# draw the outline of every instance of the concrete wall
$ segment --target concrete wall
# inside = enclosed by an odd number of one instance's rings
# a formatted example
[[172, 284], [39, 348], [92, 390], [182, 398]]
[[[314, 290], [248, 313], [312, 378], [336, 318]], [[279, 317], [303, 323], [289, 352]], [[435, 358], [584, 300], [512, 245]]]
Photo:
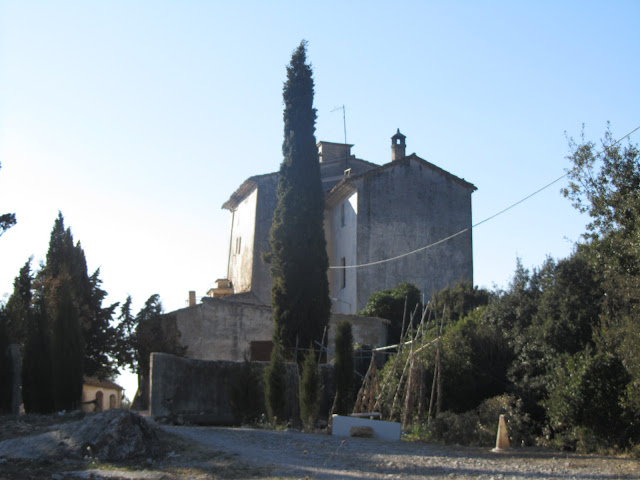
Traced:
[[[357, 264], [368, 263], [406, 253], [440, 240], [471, 226], [471, 195], [473, 187], [415, 156], [411, 156], [371, 172], [354, 181], [358, 190], [358, 238]], [[428, 297], [435, 291], [463, 280], [473, 281], [472, 237], [470, 230], [460, 236], [422, 252], [395, 261], [360, 269], [358, 275], [357, 309], [363, 308], [373, 291], [391, 288], [404, 281], [412, 282]]]
[[245, 354], [249, 352], [251, 341], [264, 341], [271, 340], [273, 329], [271, 307], [260, 305], [242, 303], [221, 299], [204, 297], [201, 304], [172, 312], [176, 319], [176, 325], [180, 333], [179, 343], [188, 348], [184, 356], [206, 360], [231, 360], [238, 361], [243, 359]]
[[[243, 366], [243, 362], [215, 361], [207, 361], [182, 358], [167, 354], [154, 353], [151, 358], [150, 415], [155, 419], [202, 424], [230, 425], [238, 423], [238, 419], [231, 406], [229, 391], [230, 382]], [[298, 381], [297, 368], [296, 364], [287, 364], [287, 416], [296, 424], [299, 414], [299, 407], [297, 403]], [[320, 417], [327, 417], [335, 391], [333, 379], [333, 369], [329, 366], [322, 366], [321, 373], [325, 387], [320, 400]], [[268, 363], [255, 362], [259, 368], [264, 369]]]
[[[249, 354], [251, 341], [271, 341], [273, 333], [272, 308], [267, 306], [236, 302], [231, 300], [205, 297], [201, 304], [172, 312], [170, 318], [175, 320], [179, 335], [178, 341], [186, 349], [185, 356], [193, 359], [210, 360], [242, 361]], [[336, 314], [331, 315], [328, 334], [329, 348], [329, 361], [333, 356], [333, 336], [337, 323], [341, 320], [346, 319], [352, 322], [355, 343], [376, 346], [386, 345], [387, 321], [379, 318]], [[161, 321], [170, 321], [168, 316]]]

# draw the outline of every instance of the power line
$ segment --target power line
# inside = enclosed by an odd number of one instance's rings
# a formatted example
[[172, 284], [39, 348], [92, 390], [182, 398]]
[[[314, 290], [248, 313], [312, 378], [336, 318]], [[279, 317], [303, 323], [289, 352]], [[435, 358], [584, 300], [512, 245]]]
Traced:
[[[477, 223], [454, 234], [433, 243], [409, 252], [390, 258], [358, 265], [338, 266], [330, 266], [329, 269], [351, 269], [362, 268], [394, 261], [417, 253], [436, 246], [460, 235], [501, 215], [536, 195], [568, 176], [571, 172], [567, 172], [544, 186], [502, 210], [488, 217]], [[614, 147], [623, 140], [627, 138], [640, 129], [640, 125], [613, 143], [609, 148]], [[596, 153], [596, 156], [602, 154], [605, 150]]]

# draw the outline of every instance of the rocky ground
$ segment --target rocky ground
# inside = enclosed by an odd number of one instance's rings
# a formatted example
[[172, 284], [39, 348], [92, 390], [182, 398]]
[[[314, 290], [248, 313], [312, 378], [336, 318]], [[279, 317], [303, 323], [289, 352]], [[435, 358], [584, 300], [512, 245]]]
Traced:
[[296, 431], [280, 431], [240, 428], [147, 425], [125, 412], [113, 413], [66, 419], [61, 426], [50, 420], [43, 422], [0, 421], [0, 480], [26, 480], [39, 479], [68, 480], [80, 478], [129, 480], [138, 479], [163, 480], [191, 479], [262, 478], [371, 479], [405, 478], [410, 479], [585, 479], [598, 480], [621, 479], [640, 479], [640, 464], [634, 459], [559, 454], [555, 452], [524, 449], [516, 449], [502, 454], [492, 453], [488, 449], [451, 447], [407, 441], [385, 442], [364, 438], [339, 438], [324, 434], [309, 434]]

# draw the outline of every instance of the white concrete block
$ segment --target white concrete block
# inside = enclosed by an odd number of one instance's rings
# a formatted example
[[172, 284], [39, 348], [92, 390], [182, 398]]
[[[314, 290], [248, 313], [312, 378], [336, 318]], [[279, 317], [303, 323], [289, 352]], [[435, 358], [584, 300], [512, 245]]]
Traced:
[[391, 422], [346, 416], [332, 415], [332, 435], [346, 437], [350, 436], [350, 428], [356, 426], [356, 427], [367, 426], [373, 428], [373, 438], [389, 441], [399, 441], [401, 434], [401, 424], [396, 422]]

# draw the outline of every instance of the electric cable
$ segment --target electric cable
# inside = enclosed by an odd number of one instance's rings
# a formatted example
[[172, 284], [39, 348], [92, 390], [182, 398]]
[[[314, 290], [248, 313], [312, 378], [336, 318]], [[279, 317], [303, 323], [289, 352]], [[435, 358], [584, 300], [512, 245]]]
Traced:
[[[362, 268], [385, 263], [394, 261], [417, 253], [429, 249], [454, 238], [497, 217], [526, 201], [568, 176], [571, 172], [566, 173], [530, 194], [500, 211], [471, 226], [440, 240], [409, 252], [386, 259], [357, 265], [334, 266], [330, 266], [329, 269], [351, 269]], [[615, 146], [623, 140], [627, 138], [640, 129], [640, 125], [619, 139], [607, 148], [611, 148]], [[596, 153], [597, 156], [605, 152], [605, 150]]]

